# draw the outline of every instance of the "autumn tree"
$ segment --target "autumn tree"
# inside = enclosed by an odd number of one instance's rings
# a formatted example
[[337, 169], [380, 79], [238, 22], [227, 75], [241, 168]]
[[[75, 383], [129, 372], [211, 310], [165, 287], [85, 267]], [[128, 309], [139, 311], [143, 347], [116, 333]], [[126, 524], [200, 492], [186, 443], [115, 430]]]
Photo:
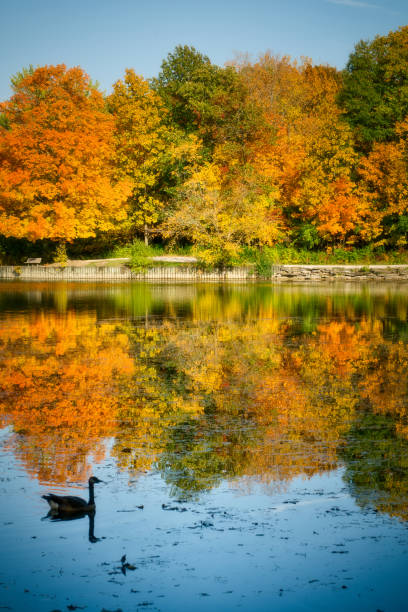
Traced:
[[263, 190], [260, 186], [241, 176], [233, 182], [228, 175], [224, 176], [221, 168], [213, 162], [197, 168], [179, 190], [178, 197], [179, 205], [168, 218], [164, 226], [165, 236], [189, 240], [197, 249], [204, 262], [221, 268], [230, 265], [243, 245], [253, 246], [274, 245], [279, 238], [283, 226], [281, 212], [276, 208], [273, 196], [269, 189]]
[[305, 107], [301, 122], [304, 127], [304, 158], [299, 167], [300, 175], [299, 190], [290, 204], [292, 214], [296, 225], [301, 221], [300, 230], [305, 221], [315, 228], [321, 243], [339, 245], [352, 244], [359, 240], [371, 237], [370, 230], [366, 223], [367, 207], [365, 200], [358, 197], [354, 174], [358, 159], [354, 149], [354, 141], [351, 129], [343, 119], [341, 112], [336, 103], [336, 98], [340, 83], [339, 77], [335, 70], [329, 67], [306, 65], [302, 71], [302, 84]]
[[68, 69], [63, 64], [24, 71], [13, 80], [14, 95], [0, 107], [9, 128], [0, 127], [0, 231], [3, 235], [34, 240], [47, 238], [58, 243], [70, 242], [77, 238], [87, 238], [115, 228], [117, 223], [124, 220], [127, 214], [125, 203], [129, 190], [127, 182], [115, 179], [113, 141], [114, 121], [106, 112], [103, 97], [92, 84], [88, 76], [79, 67]]
[[130, 216], [128, 222], [131, 231], [142, 230], [147, 244], [151, 229], [159, 220], [166, 199], [164, 180], [166, 161], [166, 151], [170, 143], [170, 134], [163, 124], [165, 109], [160, 97], [150, 88], [148, 82], [136, 74], [133, 69], [127, 69], [123, 80], [118, 80], [113, 87], [113, 92], [108, 99], [108, 106], [115, 119], [115, 133], [117, 168], [118, 175], [130, 179], [132, 186], [132, 192], [129, 198], [130, 208]]
[[231, 260], [242, 244], [273, 244], [279, 232], [279, 222], [275, 214], [273, 188], [263, 178], [263, 168], [255, 163], [256, 155], [271, 142], [275, 134], [267, 123], [261, 106], [250, 95], [245, 83], [240, 74], [233, 66], [222, 68], [212, 64], [209, 59], [192, 48], [178, 46], [163, 63], [159, 77], [153, 81], [153, 86], [162, 97], [169, 111], [168, 116], [184, 134], [194, 135], [202, 146], [198, 151], [189, 175], [178, 187], [165, 224], [165, 235], [172, 238], [186, 239], [200, 249], [201, 255], [208, 263], [224, 265]]
[[397, 124], [395, 130], [397, 141], [375, 143], [371, 152], [361, 159], [358, 170], [360, 178], [360, 197], [368, 203], [371, 227], [375, 229], [376, 243], [390, 246], [405, 247], [407, 243], [408, 225], [408, 116], [404, 121]]
[[240, 71], [252, 96], [263, 107], [267, 119], [276, 130], [276, 141], [264, 148], [259, 157], [276, 188], [276, 200], [286, 217], [290, 231], [289, 236], [303, 246], [310, 248], [323, 244], [352, 242], [364, 221], [366, 210], [365, 202], [357, 197], [353, 174], [357, 161], [351, 128], [343, 120], [336, 101], [341, 82], [341, 76], [335, 69], [327, 66], [314, 66], [310, 60], [306, 59], [299, 63], [286, 56], [280, 57], [267, 53], [252, 64], [245, 59], [239, 59], [234, 63]]

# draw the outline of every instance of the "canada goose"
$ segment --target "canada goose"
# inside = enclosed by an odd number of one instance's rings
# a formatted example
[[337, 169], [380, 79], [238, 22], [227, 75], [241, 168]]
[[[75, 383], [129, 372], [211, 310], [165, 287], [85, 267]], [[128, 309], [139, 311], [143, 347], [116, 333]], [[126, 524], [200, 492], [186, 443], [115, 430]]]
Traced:
[[89, 498], [88, 502], [80, 497], [72, 496], [59, 496], [51, 493], [47, 495], [42, 496], [48, 503], [52, 512], [73, 513], [81, 513], [90, 512], [95, 510], [94, 487], [95, 482], [96, 483], [104, 482], [93, 476], [88, 480], [89, 488]]

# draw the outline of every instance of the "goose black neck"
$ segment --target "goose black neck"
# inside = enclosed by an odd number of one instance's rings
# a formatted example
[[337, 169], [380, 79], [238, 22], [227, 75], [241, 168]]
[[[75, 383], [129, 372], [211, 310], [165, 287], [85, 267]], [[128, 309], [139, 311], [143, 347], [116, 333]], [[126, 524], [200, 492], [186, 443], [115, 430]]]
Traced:
[[92, 505], [95, 503], [94, 496], [94, 484], [93, 482], [89, 482], [89, 500], [88, 505]]

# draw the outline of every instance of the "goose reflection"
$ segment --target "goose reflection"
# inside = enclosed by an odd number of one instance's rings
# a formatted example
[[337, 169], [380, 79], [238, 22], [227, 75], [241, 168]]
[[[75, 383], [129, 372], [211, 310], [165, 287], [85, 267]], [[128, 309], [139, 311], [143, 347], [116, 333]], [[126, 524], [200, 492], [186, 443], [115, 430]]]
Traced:
[[88, 539], [92, 544], [100, 540], [94, 536], [94, 524], [96, 509], [94, 493], [94, 484], [104, 482], [93, 476], [88, 480], [89, 493], [89, 497], [88, 501], [82, 498], [75, 496], [62, 496], [51, 494], [41, 496], [48, 502], [50, 509], [48, 513], [44, 519], [49, 519], [53, 521], [68, 521], [80, 519], [88, 515], [89, 521]]
[[95, 514], [96, 514], [95, 510], [86, 512], [79, 512], [75, 513], [58, 511], [50, 509], [48, 513], [42, 520], [49, 519], [52, 521], [69, 521], [81, 519], [88, 515], [89, 520], [89, 524], [88, 535], [89, 542], [94, 543], [100, 541], [100, 538], [95, 537], [94, 532]]

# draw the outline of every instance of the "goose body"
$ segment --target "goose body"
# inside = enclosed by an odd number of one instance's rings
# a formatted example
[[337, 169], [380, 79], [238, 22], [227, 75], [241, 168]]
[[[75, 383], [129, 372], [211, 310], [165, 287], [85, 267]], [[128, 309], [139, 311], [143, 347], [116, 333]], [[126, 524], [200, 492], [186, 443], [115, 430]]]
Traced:
[[92, 476], [88, 481], [89, 489], [89, 498], [88, 502], [84, 499], [76, 496], [61, 496], [50, 493], [50, 494], [41, 496], [48, 502], [51, 512], [64, 513], [73, 513], [77, 512], [82, 513], [90, 512], [95, 510], [94, 488], [94, 484], [103, 482], [97, 478]]

